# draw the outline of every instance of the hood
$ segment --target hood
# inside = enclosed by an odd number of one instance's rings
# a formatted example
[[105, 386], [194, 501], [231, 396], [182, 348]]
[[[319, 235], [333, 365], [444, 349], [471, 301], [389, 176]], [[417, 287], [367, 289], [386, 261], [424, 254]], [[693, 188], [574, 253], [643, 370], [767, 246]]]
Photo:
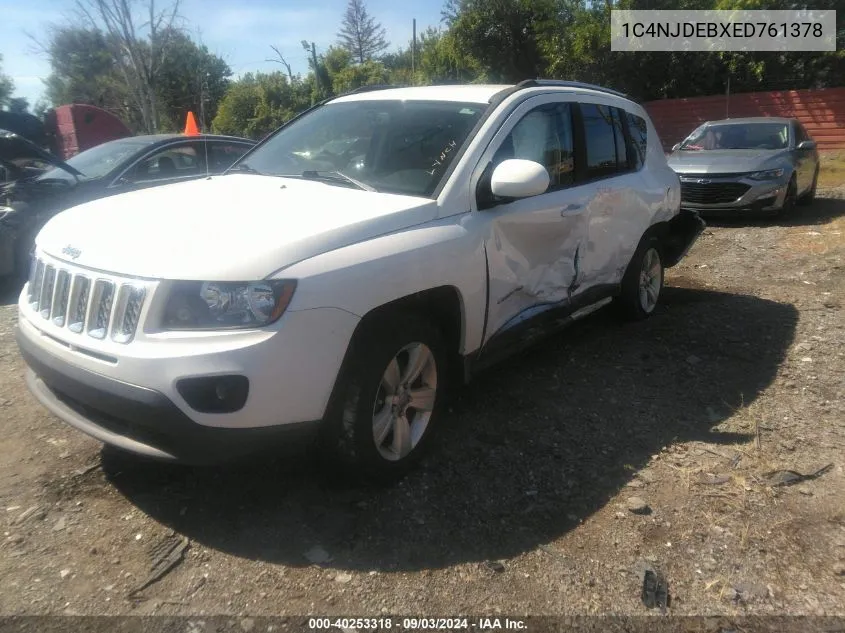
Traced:
[[81, 176], [82, 174], [56, 156], [38, 146], [27, 139], [17, 134], [0, 129], [0, 159], [5, 163], [14, 163], [21, 160], [39, 160], [60, 168], [76, 176]]
[[771, 168], [770, 163], [788, 154], [788, 150], [769, 150], [749, 149], [747, 150], [718, 150], [676, 151], [670, 155], [667, 162], [672, 169], [679, 173], [714, 174], [726, 174], [751, 172]]
[[312, 181], [243, 174], [232, 174], [138, 191], [89, 202], [58, 214], [47, 223], [36, 239], [37, 246], [50, 255], [80, 265], [122, 275], [163, 279], [241, 281], [261, 279], [295, 262], [376, 236], [396, 231], [436, 218], [436, 202], [428, 199], [363, 191]]

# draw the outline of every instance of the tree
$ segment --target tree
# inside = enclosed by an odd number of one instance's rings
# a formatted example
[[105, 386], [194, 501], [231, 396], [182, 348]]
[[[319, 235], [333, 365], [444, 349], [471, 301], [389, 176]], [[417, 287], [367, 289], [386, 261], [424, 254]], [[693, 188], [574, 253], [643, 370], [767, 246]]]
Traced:
[[285, 68], [289, 81], [293, 84], [294, 77], [290, 63], [286, 60], [278, 47], [271, 45], [270, 47], [274, 52], [276, 56], [275, 58], [270, 58], [265, 61], [269, 61], [279, 63]]
[[219, 107], [211, 128], [217, 133], [237, 135], [258, 139], [271, 132], [310, 105], [311, 85], [306, 81], [289, 82], [285, 74], [278, 72], [271, 73], [247, 73], [239, 80], [231, 83]]
[[54, 26], [49, 29], [48, 41], [43, 46], [51, 67], [51, 73], [45, 81], [46, 99], [54, 106], [72, 103], [85, 103], [104, 108], [122, 119], [134, 130], [142, 127], [140, 115], [130, 104], [129, 89], [113, 60], [112, 49], [104, 33], [97, 29], [78, 26]]
[[386, 32], [382, 25], [369, 15], [363, 0], [350, 0], [344, 15], [341, 29], [338, 35], [338, 42], [340, 46], [348, 51], [357, 63], [362, 63], [373, 58], [388, 48], [388, 43], [385, 38]]
[[221, 58], [209, 52], [206, 46], [199, 45], [183, 32], [176, 32], [170, 38], [170, 52], [161, 67], [156, 80], [156, 93], [159, 106], [159, 120], [161, 128], [176, 131], [182, 130], [187, 112], [192, 111], [199, 117], [201, 126], [205, 127], [207, 123], [214, 119], [219, 104], [226, 92], [232, 72], [227, 63]]
[[[144, 129], [149, 133], [158, 131], [158, 84], [161, 69], [171, 53], [174, 36], [178, 31], [176, 25], [180, 0], [172, 0], [168, 7], [157, 12], [155, 0], [77, 0], [77, 6], [90, 27], [101, 30], [105, 33], [107, 42], [111, 47], [115, 62], [129, 90], [129, 96], [139, 110]], [[141, 6], [141, 11], [136, 12], [136, 6]]]
[[16, 114], [25, 114], [29, 112], [29, 101], [24, 97], [13, 97], [8, 100], [7, 111]]
[[[2, 65], [0, 65], [0, 106], [5, 106], [14, 89], [14, 84], [10, 78], [2, 73]], [[2, 62], [2, 55], [0, 55], [0, 62]]]
[[489, 72], [492, 80], [517, 81], [528, 78], [542, 76], [547, 67], [546, 51], [541, 43], [554, 39], [558, 23], [556, 0], [462, 0], [452, 19], [449, 33], [459, 54], [479, 61]]

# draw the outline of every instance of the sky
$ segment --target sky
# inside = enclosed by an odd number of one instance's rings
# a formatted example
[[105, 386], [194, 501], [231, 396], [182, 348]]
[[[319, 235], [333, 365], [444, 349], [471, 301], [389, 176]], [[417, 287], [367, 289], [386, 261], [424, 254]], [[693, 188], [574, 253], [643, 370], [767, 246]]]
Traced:
[[[335, 43], [347, 0], [182, 0], [180, 11], [185, 29], [195, 40], [204, 44], [228, 63], [235, 76], [252, 71], [284, 70], [279, 64], [266, 61], [273, 53], [269, 46], [274, 45], [280, 49], [295, 73], [306, 73], [308, 68], [307, 55], [300, 44], [303, 39], [314, 42], [319, 53]], [[43, 80], [50, 74], [50, 67], [46, 56], [39, 49], [37, 42], [45, 40], [51, 24], [65, 24], [73, 19], [75, 0], [0, 0], [0, 69], [15, 82], [14, 96], [26, 97], [32, 107], [43, 95]], [[442, 0], [365, 0], [368, 12], [386, 28], [391, 50], [406, 46], [412, 37], [412, 19], [416, 18], [418, 32], [429, 26], [439, 25]], [[159, 4], [164, 5], [166, 0], [159, 0]]]

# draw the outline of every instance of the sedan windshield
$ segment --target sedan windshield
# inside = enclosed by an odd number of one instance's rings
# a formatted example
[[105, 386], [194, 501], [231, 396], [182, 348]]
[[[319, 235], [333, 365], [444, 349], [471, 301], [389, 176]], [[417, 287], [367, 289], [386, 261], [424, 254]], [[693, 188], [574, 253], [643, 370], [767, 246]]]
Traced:
[[431, 196], [457, 152], [487, 106], [473, 103], [382, 100], [361, 100], [326, 104], [304, 116], [279, 132], [233, 167], [232, 171], [311, 179], [331, 185], [420, 196]]
[[[130, 156], [141, 151], [154, 141], [129, 138], [107, 142], [84, 151], [68, 159], [66, 163], [83, 174], [84, 179], [94, 179], [101, 178], [126, 161]], [[63, 169], [56, 167], [39, 176], [38, 180], [55, 179], [74, 180], [73, 176]]]
[[789, 140], [787, 123], [737, 123], [705, 125], [694, 131], [681, 145], [681, 150], [696, 151], [706, 150], [783, 149], [787, 148]]

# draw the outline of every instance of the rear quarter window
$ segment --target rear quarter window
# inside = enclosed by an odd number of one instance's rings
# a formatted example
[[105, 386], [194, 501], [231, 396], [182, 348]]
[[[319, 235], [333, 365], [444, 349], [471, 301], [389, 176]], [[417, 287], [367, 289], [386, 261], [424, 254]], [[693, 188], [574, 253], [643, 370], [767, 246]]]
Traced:
[[633, 164], [634, 169], [640, 169], [645, 162], [648, 140], [648, 127], [645, 119], [629, 112], [625, 112], [628, 125], [628, 133], [631, 145]]

